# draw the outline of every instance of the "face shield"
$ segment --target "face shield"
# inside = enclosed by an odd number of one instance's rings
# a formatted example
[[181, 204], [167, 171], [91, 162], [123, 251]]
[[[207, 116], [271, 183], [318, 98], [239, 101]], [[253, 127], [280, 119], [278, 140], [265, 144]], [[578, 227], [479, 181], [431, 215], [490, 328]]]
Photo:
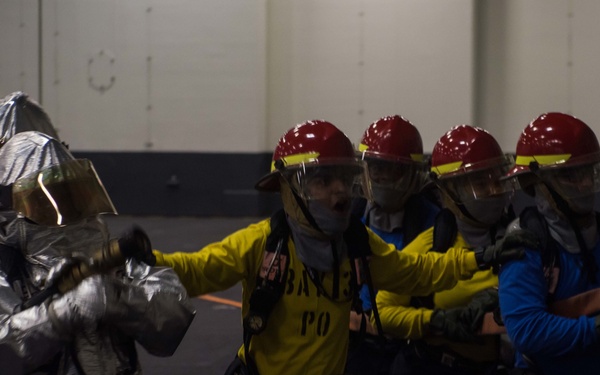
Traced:
[[[594, 208], [595, 195], [600, 189], [600, 153], [596, 152], [571, 158], [569, 154], [530, 156], [517, 156], [515, 168], [505, 177], [513, 190], [524, 190], [532, 194], [536, 185], [542, 183], [567, 202], [574, 212], [584, 214], [592, 212]], [[550, 194], [546, 199], [555, 200]]]
[[386, 160], [380, 158], [364, 157], [368, 167], [368, 175], [372, 190], [373, 200], [378, 206], [387, 211], [392, 212], [401, 210], [410, 196], [421, 189], [426, 179], [426, 167], [424, 163]]
[[575, 199], [587, 196], [600, 191], [600, 161], [592, 164], [559, 168], [561, 167], [540, 169], [538, 173], [541, 180], [545, 182], [550, 186], [560, 195], [565, 199]]
[[[370, 198], [370, 188], [366, 176], [366, 164], [358, 159], [345, 158], [340, 160], [329, 159], [325, 162], [318, 162], [314, 159], [308, 163], [300, 163], [281, 171], [286, 187], [282, 189], [282, 195], [285, 211], [297, 222], [310, 232], [316, 228], [328, 236], [334, 237], [346, 230], [350, 219], [352, 198], [357, 198], [361, 197]], [[302, 206], [303, 204], [314, 221], [314, 225], [307, 217]], [[303, 202], [299, 202], [291, 196], [292, 192]]]
[[548, 168], [541, 169], [537, 172], [540, 179], [566, 201], [572, 210], [578, 214], [588, 214], [593, 211], [595, 202], [595, 195], [600, 189], [600, 162], [595, 163], [575, 166]]
[[508, 160], [503, 165], [447, 177], [441, 177], [436, 180], [441, 189], [446, 192], [449, 197], [457, 203], [466, 203], [475, 200], [480, 200], [505, 194], [507, 191], [507, 182], [501, 178], [507, 173], [509, 166]]
[[421, 163], [416, 163], [392, 161], [365, 157], [368, 167], [368, 173], [371, 183], [386, 188], [395, 190], [399, 192], [404, 192], [418, 190], [422, 185], [425, 180], [426, 174], [425, 164]]
[[284, 177], [288, 182], [294, 191], [306, 202], [315, 201], [327, 201], [333, 196], [351, 199], [361, 197], [370, 199], [371, 195], [371, 190], [367, 178], [367, 168], [365, 163], [358, 160], [349, 162], [348, 159], [344, 159], [338, 163], [334, 160], [329, 160], [325, 163], [321, 163], [315, 162], [307, 164], [303, 163], [297, 167], [284, 172]]
[[12, 188], [13, 209], [37, 224], [47, 226], [61, 226], [68, 225], [93, 216], [104, 213], [117, 214], [115, 209], [90, 161], [83, 159], [74, 159], [50, 166], [39, 171], [16, 180]]

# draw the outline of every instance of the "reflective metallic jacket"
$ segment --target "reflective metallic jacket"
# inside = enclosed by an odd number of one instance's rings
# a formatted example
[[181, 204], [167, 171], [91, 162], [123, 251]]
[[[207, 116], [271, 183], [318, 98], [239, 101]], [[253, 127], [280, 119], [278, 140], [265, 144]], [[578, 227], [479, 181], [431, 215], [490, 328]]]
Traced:
[[128, 317], [117, 322], [104, 322], [95, 327], [86, 327], [72, 337], [66, 337], [58, 330], [48, 309], [48, 302], [26, 309], [21, 309], [21, 304], [41, 289], [51, 267], [65, 256], [87, 256], [108, 240], [108, 232], [104, 223], [97, 217], [77, 225], [59, 228], [43, 228], [30, 223], [23, 219], [4, 217], [0, 227], [0, 327], [0, 374], [55, 374], [59, 375], [126, 374], [143, 374], [137, 359], [135, 341], [145, 348], [151, 355], [168, 356], [174, 353], [196, 313], [188, 300], [186, 292], [175, 273], [170, 268], [152, 267], [132, 260], [113, 274], [124, 286], [120, 299], [129, 312]]

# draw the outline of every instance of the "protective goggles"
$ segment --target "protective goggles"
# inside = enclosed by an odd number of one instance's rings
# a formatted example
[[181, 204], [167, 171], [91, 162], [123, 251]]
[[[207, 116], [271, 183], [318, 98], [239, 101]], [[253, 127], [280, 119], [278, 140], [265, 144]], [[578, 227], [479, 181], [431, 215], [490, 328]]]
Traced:
[[39, 225], [52, 226], [61, 226], [68, 225], [89, 217], [104, 213], [117, 213], [91, 162], [85, 159], [75, 159], [43, 169], [31, 175], [18, 179], [12, 187], [12, 201], [13, 209]]

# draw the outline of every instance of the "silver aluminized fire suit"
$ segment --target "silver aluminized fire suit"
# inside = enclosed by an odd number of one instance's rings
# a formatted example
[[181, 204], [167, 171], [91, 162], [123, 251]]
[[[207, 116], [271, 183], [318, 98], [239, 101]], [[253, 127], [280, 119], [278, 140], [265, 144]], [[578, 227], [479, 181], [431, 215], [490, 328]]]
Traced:
[[[48, 135], [33, 131], [16, 133], [0, 149], [0, 183], [5, 189], [0, 192], [4, 211], [0, 211], [0, 375], [39, 374], [66, 375], [121, 375], [142, 373], [136, 350], [136, 341], [152, 355], [167, 356], [173, 354], [187, 330], [195, 313], [177, 276], [170, 268], [152, 267], [133, 259], [107, 273], [87, 277], [73, 289], [64, 293], [55, 293], [38, 305], [23, 307], [24, 303], [52, 284], [55, 276], [68, 265], [88, 261], [99, 249], [107, 248], [111, 236], [99, 213], [89, 214], [94, 208], [93, 202], [111, 203], [107, 196], [94, 199], [93, 194], [104, 190], [92, 169], [80, 169], [91, 163], [79, 163], [62, 144]], [[24, 214], [17, 215], [4, 200], [8, 195], [15, 203], [15, 186], [22, 180], [39, 183], [28, 197], [23, 194], [22, 206], [31, 214], [56, 214], [62, 219], [64, 215], [74, 215], [78, 219], [61, 225], [40, 225]], [[43, 189], [49, 205], [40, 205], [40, 194]], [[57, 168], [64, 163], [74, 168]], [[85, 211], [84, 217], [76, 216]], [[46, 178], [49, 184], [41, 183]]]

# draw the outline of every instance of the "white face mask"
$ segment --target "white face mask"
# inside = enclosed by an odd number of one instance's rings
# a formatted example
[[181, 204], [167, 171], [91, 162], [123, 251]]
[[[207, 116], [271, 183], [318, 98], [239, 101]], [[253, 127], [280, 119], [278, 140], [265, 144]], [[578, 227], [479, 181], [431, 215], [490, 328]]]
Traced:
[[308, 201], [308, 210], [323, 233], [324, 233], [331, 238], [335, 238], [342, 235], [343, 233], [348, 227], [350, 219], [350, 211], [349, 209], [343, 214], [335, 212], [319, 201]]
[[508, 202], [508, 198], [506, 194], [468, 201], [463, 204], [465, 208], [473, 217], [476, 221], [488, 226], [491, 226], [497, 223], [500, 219]]

